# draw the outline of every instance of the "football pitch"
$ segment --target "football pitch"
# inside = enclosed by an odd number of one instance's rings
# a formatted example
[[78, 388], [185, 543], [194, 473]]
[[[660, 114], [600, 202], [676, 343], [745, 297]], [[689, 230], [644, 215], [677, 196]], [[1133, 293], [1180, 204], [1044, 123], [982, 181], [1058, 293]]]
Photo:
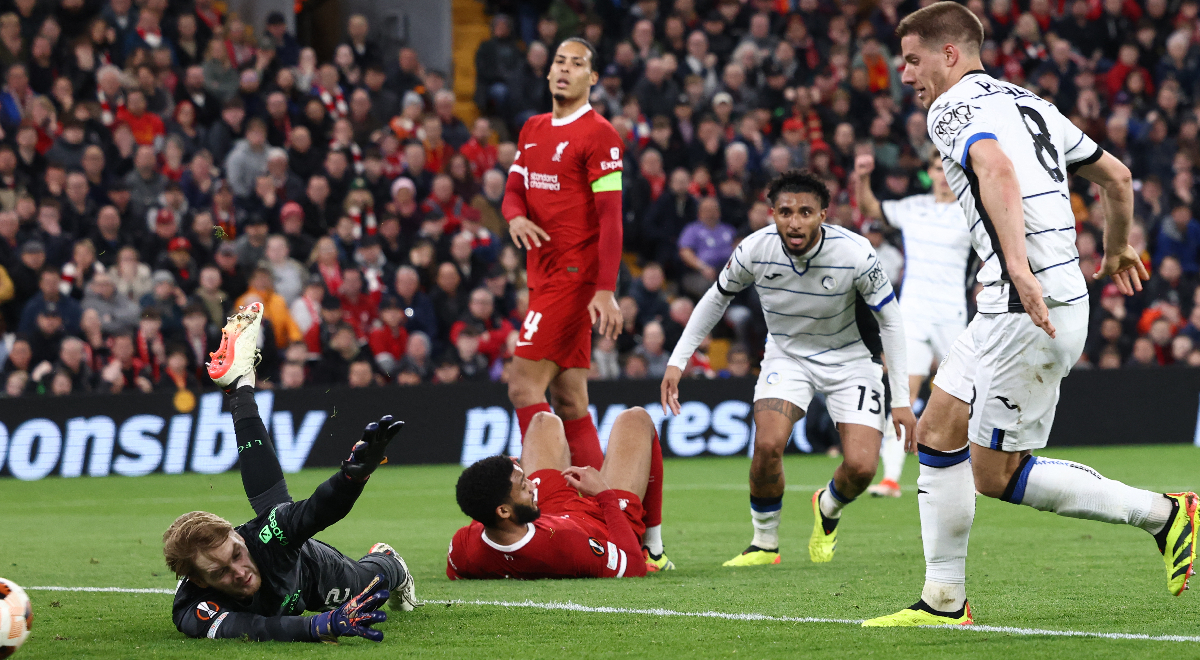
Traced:
[[[185, 639], [171, 624], [170, 608], [175, 581], [162, 564], [161, 533], [178, 514], [195, 509], [210, 510], [238, 524], [252, 516], [237, 474], [50, 479], [38, 482], [0, 481], [4, 531], [0, 536], [0, 575], [27, 587], [59, 587], [65, 590], [30, 589], [35, 611], [33, 634], [15, 658], [372, 658], [395, 657], [517, 658], [632, 657], [661, 658], [909, 657], [1118, 658], [1200, 658], [1200, 593], [1194, 589], [1175, 599], [1166, 592], [1162, 560], [1149, 536], [1137, 529], [1068, 519], [979, 497], [968, 565], [968, 591], [978, 625], [972, 629], [862, 629], [855, 621], [888, 613], [913, 603], [919, 595], [924, 571], [915, 491], [916, 459], [908, 458], [902, 499], [860, 499], [844, 512], [836, 558], [830, 564], [811, 564], [806, 547], [812, 524], [810, 493], [825, 482], [840, 459], [798, 455], [785, 458], [788, 487], [781, 530], [783, 562], [776, 566], [730, 569], [720, 565], [750, 543], [746, 458], [668, 460], [665, 467], [664, 541], [678, 570], [641, 579], [610, 580], [451, 582], [444, 576], [447, 544], [453, 532], [466, 521], [453, 500], [458, 466], [384, 467], [375, 474], [351, 515], [318, 537], [356, 558], [376, 541], [388, 541], [406, 558], [425, 606], [411, 613], [389, 613], [382, 645], [351, 637], [336, 646]], [[1085, 462], [1109, 477], [1161, 492], [1200, 488], [1200, 448], [1175, 445], [1047, 450], [1039, 454]], [[321, 468], [288, 476], [292, 495], [300, 500], [332, 472]], [[95, 592], [80, 588], [119, 588], [127, 591]]]

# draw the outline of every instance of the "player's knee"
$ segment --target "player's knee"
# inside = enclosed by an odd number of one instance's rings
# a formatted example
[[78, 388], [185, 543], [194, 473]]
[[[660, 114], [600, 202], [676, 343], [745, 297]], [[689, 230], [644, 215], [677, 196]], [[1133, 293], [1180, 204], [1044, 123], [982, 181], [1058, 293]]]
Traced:
[[1001, 472], [995, 472], [978, 469], [973, 470], [976, 491], [988, 497], [999, 499], [1004, 495], [1011, 475], [1007, 475]]
[[523, 379], [510, 379], [508, 386], [508, 395], [510, 400], [515, 407], [520, 408], [538, 403], [539, 396], [534, 387]]
[[528, 428], [527, 435], [535, 431], [549, 435], [553, 435], [553, 431], [561, 431], [563, 427], [561, 418], [550, 412], [537, 412], [532, 418]]
[[844, 475], [846, 479], [860, 489], [864, 489], [872, 483], [876, 472], [876, 467], [875, 463], [866, 463], [846, 462], [844, 465]]
[[781, 439], [774, 437], [762, 437], [760, 436], [755, 438], [754, 453], [756, 458], [772, 461], [781, 461], [783, 452], [786, 446], [788, 438]]
[[961, 438], [957, 439], [952, 436], [943, 424], [937, 424], [927, 415], [919, 418], [916, 430], [916, 437], [919, 444], [940, 451], [952, 451], [961, 447]]
[[614, 425], [618, 424], [627, 425], [640, 428], [653, 428], [654, 423], [652, 418], [648, 412], [643, 408], [639, 406], [630, 408], [622, 412], [618, 415]]

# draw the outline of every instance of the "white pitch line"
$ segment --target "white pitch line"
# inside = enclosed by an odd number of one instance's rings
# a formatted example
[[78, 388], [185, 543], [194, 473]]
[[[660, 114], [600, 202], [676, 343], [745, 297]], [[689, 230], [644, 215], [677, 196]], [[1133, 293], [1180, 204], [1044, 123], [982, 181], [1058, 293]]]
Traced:
[[[685, 612], [660, 608], [640, 609], [601, 606], [596, 607], [570, 603], [523, 601], [473, 601], [452, 600], [448, 601], [426, 601], [444, 604], [459, 604], [527, 608], [595, 613], [708, 618], [738, 621], [767, 621], [797, 623], [818, 623], [852, 625], [860, 625], [862, 620], [805, 617], [776, 616], [753, 613], [731, 613], [711, 611], [703, 612]], [[978, 625], [963, 626], [955, 625], [929, 627], [973, 632], [988, 632], [1030, 636], [1084, 637], [1125, 640], [1184, 642], [1200, 642], [1200, 636], [1157, 635], [1060, 630]]]
[[[688, 612], [657, 608], [639, 609], [603, 606], [588, 606], [574, 603], [522, 601], [450, 600], [431, 600], [426, 603], [490, 606], [607, 614], [629, 614], [668, 617], [708, 618], [735, 621], [766, 621], [792, 623], [805, 623], [859, 625], [863, 620], [810, 617], [777, 616], [754, 613], [733, 613], [712, 611], [698, 612]], [[1163, 635], [1039, 629], [1001, 626], [975, 625], [965, 626], [948, 625], [928, 627], [969, 632], [988, 632], [1032, 636], [1077, 637], [1124, 640], [1156, 641], [1200, 643], [1200, 636]], [[146, 588], [32, 586], [24, 589], [36, 591], [174, 594], [175, 590]]]

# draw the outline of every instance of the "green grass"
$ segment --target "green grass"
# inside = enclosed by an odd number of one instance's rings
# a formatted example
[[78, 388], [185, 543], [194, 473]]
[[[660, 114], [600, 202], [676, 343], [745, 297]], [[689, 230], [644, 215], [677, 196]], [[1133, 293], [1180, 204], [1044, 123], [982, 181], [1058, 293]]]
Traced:
[[[810, 564], [805, 547], [811, 527], [810, 486], [825, 483], [838, 461], [818, 456], [787, 457], [788, 493], [781, 532], [782, 565], [732, 570], [719, 565], [746, 546], [750, 537], [745, 458], [667, 461], [664, 538], [677, 572], [631, 580], [449, 582], [445, 577], [445, 553], [450, 536], [464, 521], [453, 500], [457, 466], [385, 467], [376, 474], [352, 515], [320, 536], [352, 556], [363, 552], [375, 541], [388, 541], [404, 555], [415, 575], [419, 597], [430, 600], [573, 602], [585, 605], [856, 619], [886, 614], [916, 601], [924, 575], [915, 492], [916, 464], [910, 457], [901, 500], [859, 500], [842, 517], [838, 553], [832, 564]], [[431, 604], [381, 625], [387, 639], [379, 646], [354, 638], [338, 646], [185, 639], [170, 623], [170, 595], [33, 591], [35, 633], [16, 658], [345, 658], [429, 656], [495, 658], [648, 657], [856, 657], [875, 654], [898, 658], [982, 657], [1071, 658], [1200, 657], [1200, 643], [1025, 636], [951, 630], [867, 629], [841, 624], [790, 623], [539, 610], [463, 604]], [[980, 497], [972, 538], [968, 588], [978, 623], [999, 626], [1126, 633], [1200, 635], [1200, 593], [1168, 596], [1161, 559], [1148, 536], [1135, 529], [1062, 518]], [[211, 510], [237, 523], [251, 516], [236, 473], [213, 476], [196, 475], [0, 481], [4, 531], [0, 538], [0, 574], [23, 585], [175, 587], [161, 560], [160, 534], [178, 514], [195, 509]], [[1085, 462], [1111, 477], [1158, 491], [1195, 489], [1200, 450], [1188, 445], [1052, 450], [1044, 454]], [[330, 471], [311, 470], [288, 477], [294, 497], [305, 497]]]

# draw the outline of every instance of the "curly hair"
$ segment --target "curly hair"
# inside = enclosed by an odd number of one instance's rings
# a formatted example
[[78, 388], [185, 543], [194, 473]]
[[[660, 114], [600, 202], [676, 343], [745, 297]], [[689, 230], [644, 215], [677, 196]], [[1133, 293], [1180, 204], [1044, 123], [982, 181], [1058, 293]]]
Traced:
[[815, 174], [808, 170], [797, 170], [793, 169], [782, 174], [768, 184], [767, 193], [767, 198], [773, 207], [780, 193], [811, 193], [818, 198], [822, 209], [828, 208], [831, 198], [829, 190], [822, 180]]
[[514, 465], [511, 459], [502, 455], [496, 455], [477, 461], [462, 472], [456, 484], [456, 500], [463, 513], [486, 526], [491, 527], [498, 523], [495, 509], [509, 499], [512, 487], [511, 479]]

